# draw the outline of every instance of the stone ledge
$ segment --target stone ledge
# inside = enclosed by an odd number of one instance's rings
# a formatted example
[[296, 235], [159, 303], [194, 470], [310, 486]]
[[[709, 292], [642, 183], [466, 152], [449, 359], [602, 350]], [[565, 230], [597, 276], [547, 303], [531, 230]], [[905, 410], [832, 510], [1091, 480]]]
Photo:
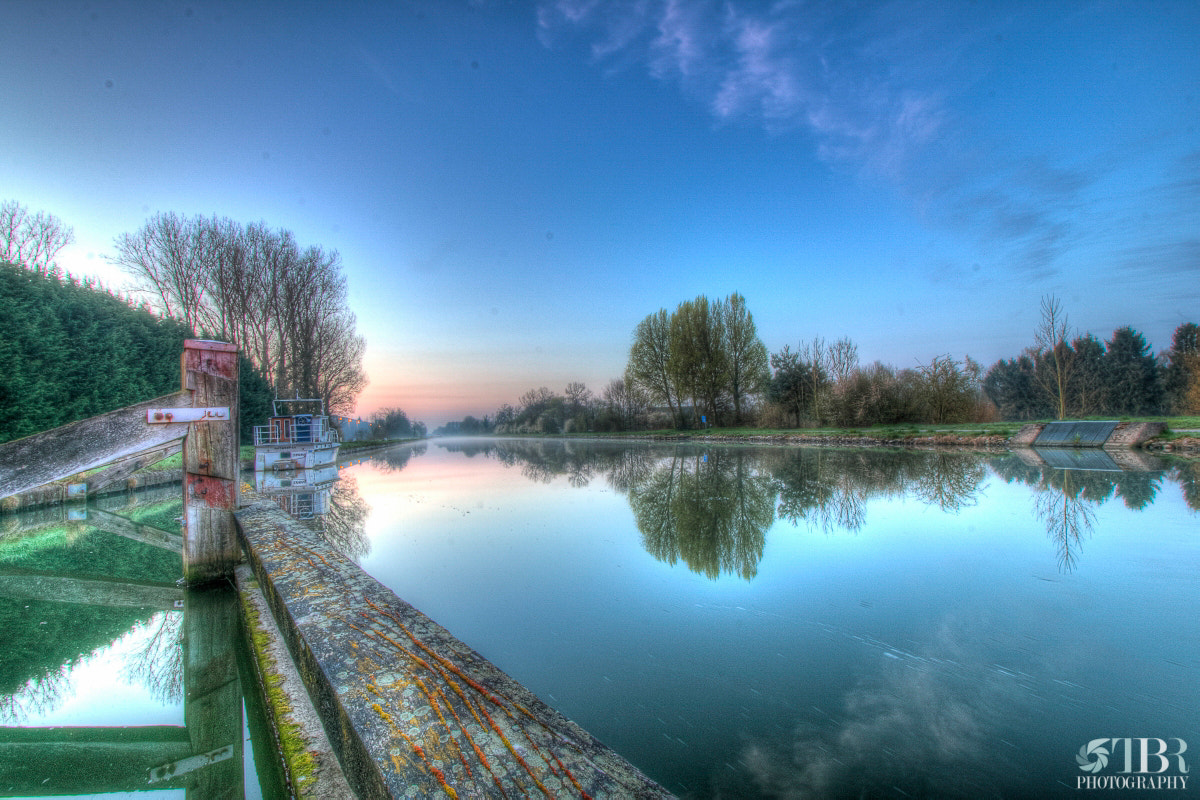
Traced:
[[1130, 448], [1139, 447], [1151, 439], [1162, 434], [1166, 427], [1165, 423], [1159, 422], [1121, 422], [1103, 445], [1107, 448]]
[[357, 800], [349, 787], [278, 628], [249, 566], [241, 563], [234, 572], [243, 622], [251, 651], [252, 664], [265, 700], [266, 709], [282, 758], [282, 764], [292, 796], [299, 800]]
[[1043, 430], [1046, 425], [1039, 423], [1027, 423], [1008, 441], [1010, 445], [1025, 447], [1032, 447], [1034, 442]]
[[254, 503], [236, 514], [251, 564], [351, 786], [361, 797], [446, 797], [473, 798], [531, 796], [611, 798], [665, 798], [671, 796], [633, 766], [367, 574], [308, 529], [250, 491], [243, 498]]

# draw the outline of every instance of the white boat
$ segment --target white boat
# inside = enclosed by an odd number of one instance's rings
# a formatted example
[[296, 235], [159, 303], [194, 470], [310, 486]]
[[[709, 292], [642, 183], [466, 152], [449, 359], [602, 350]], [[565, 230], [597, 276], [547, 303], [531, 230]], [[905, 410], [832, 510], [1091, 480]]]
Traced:
[[330, 465], [335, 462], [340, 444], [338, 433], [331, 425], [321, 399], [294, 398], [274, 401], [274, 414], [266, 425], [254, 427], [255, 471], [310, 469]]
[[338, 476], [337, 466], [331, 464], [317, 469], [301, 470], [263, 470], [255, 472], [255, 490], [272, 499], [286, 512], [298, 519], [310, 519], [328, 513], [332, 487]]

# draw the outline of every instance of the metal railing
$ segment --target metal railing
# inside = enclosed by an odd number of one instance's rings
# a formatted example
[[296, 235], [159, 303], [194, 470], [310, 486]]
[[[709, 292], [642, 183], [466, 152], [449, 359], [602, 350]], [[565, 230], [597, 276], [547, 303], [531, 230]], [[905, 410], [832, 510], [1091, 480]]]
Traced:
[[274, 418], [268, 425], [254, 426], [254, 446], [267, 445], [334, 443], [339, 441], [336, 430], [329, 425], [326, 417], [315, 417], [308, 422], [297, 423], [293, 417]]

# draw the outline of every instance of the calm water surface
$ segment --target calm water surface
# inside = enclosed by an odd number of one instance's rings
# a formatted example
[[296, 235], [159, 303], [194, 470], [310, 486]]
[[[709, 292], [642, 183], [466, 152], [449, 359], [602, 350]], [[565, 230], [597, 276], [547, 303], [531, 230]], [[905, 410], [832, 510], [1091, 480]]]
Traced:
[[[182, 493], [175, 487], [106, 499], [86, 508], [57, 508], [0, 517], [0, 797], [50, 796], [124, 798], [283, 797], [271, 733], [262, 726], [256, 691], [243, 658], [236, 594], [230, 587], [188, 592], [174, 585], [182, 574], [177, 518], [182, 512]], [[152, 769], [174, 765], [172, 778], [151, 781]], [[199, 767], [189, 756], [212, 753], [210, 766]]]
[[330, 534], [372, 574], [671, 790], [684, 797], [922, 796], [1077, 796], [1079, 748], [1098, 738], [1179, 737], [1200, 754], [1200, 638], [1196, 615], [1200, 559], [1198, 465], [1145, 461], [1129, 472], [1098, 452], [1084, 469], [1045, 466], [1032, 452], [1024, 455], [488, 440], [442, 440], [390, 453], [345, 469]]

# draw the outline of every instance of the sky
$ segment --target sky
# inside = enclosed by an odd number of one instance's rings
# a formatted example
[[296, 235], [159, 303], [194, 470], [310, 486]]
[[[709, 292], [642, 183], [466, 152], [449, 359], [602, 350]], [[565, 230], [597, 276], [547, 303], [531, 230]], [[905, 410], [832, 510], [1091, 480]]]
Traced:
[[1118, 326], [1133, 325], [1160, 352], [1177, 326], [1200, 316], [1200, 3], [1184, 2], [782, 2], [655, 0], [519, 2], [6, 2], [0, 8], [0, 196], [55, 215], [74, 228], [76, 242], [60, 253], [59, 266], [122, 290], [130, 280], [108, 262], [116, 236], [135, 232], [159, 211], [263, 222], [341, 255], [371, 380], [357, 403], [360, 416], [393, 406], [430, 425], [491, 412], [532, 388], [582, 381], [596, 393], [623, 372], [634, 327], [647, 315], [699, 296], [744, 295], [767, 350], [849, 336], [863, 361], [912, 368], [944, 353], [990, 364], [1032, 345], [1042, 296], [1059, 297], [1073, 329], [1107, 339]]

